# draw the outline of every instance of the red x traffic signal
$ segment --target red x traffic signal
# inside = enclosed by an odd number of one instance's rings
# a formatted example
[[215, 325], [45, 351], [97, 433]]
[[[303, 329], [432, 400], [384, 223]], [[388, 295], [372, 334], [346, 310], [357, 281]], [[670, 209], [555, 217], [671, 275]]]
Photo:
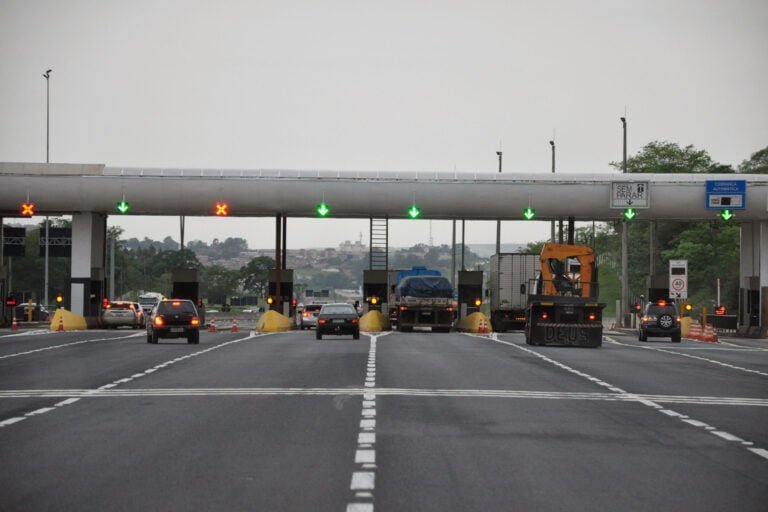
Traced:
[[229, 207], [228, 203], [224, 202], [217, 202], [215, 205], [215, 215], [218, 216], [228, 216], [229, 214]]
[[25, 203], [21, 204], [20, 211], [21, 215], [27, 217], [31, 217], [35, 215], [35, 210], [36, 206], [35, 203], [29, 202], [31, 203]]

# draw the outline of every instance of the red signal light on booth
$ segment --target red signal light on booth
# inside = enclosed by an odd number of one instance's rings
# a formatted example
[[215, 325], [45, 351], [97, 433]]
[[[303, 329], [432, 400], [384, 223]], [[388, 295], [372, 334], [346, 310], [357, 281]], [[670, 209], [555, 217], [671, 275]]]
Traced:
[[229, 216], [229, 204], [225, 202], [217, 202], [215, 205], [215, 215], [218, 216]]
[[36, 207], [35, 203], [31, 202], [26, 203], [22, 203], [20, 209], [20, 215], [27, 217], [31, 217], [35, 215], [35, 211]]
[[7, 307], [15, 307], [17, 304], [17, 299], [15, 295], [7, 295], [5, 301], [6, 308]]
[[295, 298], [293, 298], [290, 303], [291, 307], [296, 307], [297, 305], [297, 299]]
[[726, 307], [723, 305], [716, 307], [715, 310], [714, 309], [715, 315], [725, 315], [727, 310], [726, 311]]

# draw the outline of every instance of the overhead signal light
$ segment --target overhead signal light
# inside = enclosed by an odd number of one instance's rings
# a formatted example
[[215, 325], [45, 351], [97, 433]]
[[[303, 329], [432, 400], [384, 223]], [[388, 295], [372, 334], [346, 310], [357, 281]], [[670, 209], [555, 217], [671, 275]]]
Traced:
[[722, 220], [727, 222], [731, 220], [735, 217], [735, 215], [731, 210], [727, 209], [724, 209], [720, 214], [720, 216]]
[[421, 213], [421, 211], [414, 203], [409, 209], [407, 212], [409, 218], [414, 219], [418, 218]]
[[325, 202], [322, 202], [317, 205], [316, 210], [317, 214], [321, 217], [327, 217], [330, 212], [330, 210], [328, 206]]
[[623, 211], [623, 215], [626, 220], [633, 220], [637, 215], [637, 211], [632, 208], [628, 208]]
[[215, 205], [215, 215], [218, 216], [229, 216], [229, 204], [225, 202], [217, 202]]
[[129, 203], [124, 200], [121, 201], [117, 203], [116, 202], [116, 207], [117, 211], [121, 214], [127, 214], [130, 208], [130, 207]]
[[31, 202], [22, 203], [20, 208], [20, 212], [22, 216], [27, 217], [31, 217], [35, 215], [35, 211], [36, 207], [35, 203]]
[[527, 220], [532, 220], [534, 219], [536, 215], [536, 211], [532, 207], [528, 207], [523, 210], [523, 217]]

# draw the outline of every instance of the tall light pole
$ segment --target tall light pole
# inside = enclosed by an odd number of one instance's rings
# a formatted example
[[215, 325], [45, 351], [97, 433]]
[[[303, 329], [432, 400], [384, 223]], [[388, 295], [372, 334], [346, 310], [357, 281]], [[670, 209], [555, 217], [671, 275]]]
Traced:
[[[49, 278], [49, 219], [46, 215], [45, 222], [45, 239], [44, 278], [44, 293], [43, 302], [46, 308], [48, 304]], [[52, 70], [48, 69], [43, 75], [46, 80], [46, 163], [49, 163], [49, 137], [50, 115], [50, 111], [49, 107], [50, 103], [50, 74]]]
[[[497, 218], [496, 247], [496, 255], [500, 254], [501, 246], [500, 248], [501, 230], [501, 220]], [[498, 172], [501, 173], [502, 171], [502, 154], [503, 154], [501, 150], [496, 152], [498, 157], [498, 161], [499, 165]]]
[[[555, 172], [555, 164], [556, 160], [555, 159], [556, 151], [554, 139], [549, 141], [551, 148], [551, 156], [552, 162], [551, 166], [553, 175]], [[555, 243], [555, 223], [554, 218], [551, 222], [551, 243]]]
[[[620, 324], [624, 327], [628, 327], [627, 322], [629, 295], [628, 272], [628, 230], [629, 226], [626, 220], [622, 216], [622, 236], [621, 245], [622, 249], [621, 258], [621, 299]], [[627, 174], [627, 128], [626, 117], [620, 117], [622, 123], [623, 131], [623, 149], [622, 172]]]

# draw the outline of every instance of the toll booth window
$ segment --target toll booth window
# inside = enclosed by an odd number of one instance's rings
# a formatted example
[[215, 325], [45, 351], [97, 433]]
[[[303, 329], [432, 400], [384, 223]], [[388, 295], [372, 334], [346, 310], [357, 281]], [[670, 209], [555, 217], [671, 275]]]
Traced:
[[186, 301], [166, 301], [159, 304], [158, 309], [158, 313], [196, 313], [195, 308], [192, 302], [184, 300]]

